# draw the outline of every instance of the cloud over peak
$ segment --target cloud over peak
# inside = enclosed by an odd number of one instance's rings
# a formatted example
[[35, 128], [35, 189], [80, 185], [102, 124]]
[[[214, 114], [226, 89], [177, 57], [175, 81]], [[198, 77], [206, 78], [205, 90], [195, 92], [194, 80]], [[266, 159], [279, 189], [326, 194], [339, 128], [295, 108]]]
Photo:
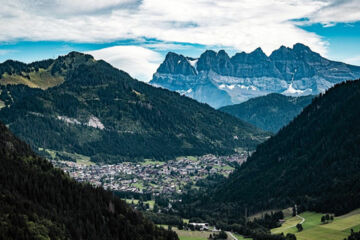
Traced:
[[101, 59], [109, 62], [115, 67], [119, 69], [123, 70], [127, 72], [133, 77], [140, 80], [147, 82], [151, 80], [153, 72], [154, 74], [157, 68], [163, 59], [162, 55], [156, 52], [146, 48], [139, 46], [115, 46], [93, 51], [86, 52], [92, 55], [99, 60]]

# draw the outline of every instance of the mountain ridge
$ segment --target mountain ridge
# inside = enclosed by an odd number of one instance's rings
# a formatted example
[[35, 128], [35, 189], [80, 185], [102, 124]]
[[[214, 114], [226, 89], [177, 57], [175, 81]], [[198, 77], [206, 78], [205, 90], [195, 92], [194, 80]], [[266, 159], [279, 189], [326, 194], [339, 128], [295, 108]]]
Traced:
[[295, 97], [282, 95], [277, 93], [272, 93], [267, 95], [258, 97], [252, 98], [245, 102], [238, 104], [226, 106], [219, 108], [219, 110], [230, 114], [244, 121], [252, 124], [264, 130], [276, 133], [278, 131], [285, 126], [303, 110], [303, 108], [310, 104], [314, 96], [312, 95]]
[[[153, 85], [169, 89], [191, 97], [201, 102], [205, 102], [216, 108], [223, 106], [244, 102], [250, 98], [269, 94], [270, 93], [283, 93], [287, 95], [297, 96], [304, 95], [315, 95], [324, 91], [335, 84], [343, 81], [356, 79], [360, 77], [360, 67], [334, 61], [328, 60], [301, 43], [297, 43], [291, 48], [283, 46], [272, 52], [268, 57], [260, 47], [249, 53], [242, 52], [238, 53], [231, 57], [223, 50], [216, 52], [212, 50], [206, 50], [199, 58], [190, 60], [186, 57], [173, 53], [167, 55], [150, 82]], [[209, 89], [205, 91], [198, 91], [198, 89]], [[172, 66], [175, 65], [181, 65], [181, 67]], [[174, 62], [173, 58], [178, 60]]]
[[240, 204], [246, 204], [253, 203], [253, 208], [258, 210], [286, 207], [298, 204], [301, 208], [321, 212], [332, 212], [338, 214], [343, 214], [360, 207], [359, 202], [359, 169], [360, 153], [358, 147], [360, 143], [360, 130], [359, 126], [360, 112], [358, 105], [360, 98], [360, 80], [339, 83], [314, 99], [291, 123], [282, 129], [275, 135], [265, 142], [259, 145], [253, 155], [237, 170], [231, 176], [217, 191], [214, 197], [220, 201], [236, 202]]
[[201, 104], [191, 99], [165, 89], [159, 89], [133, 79], [126, 73], [113, 67], [104, 61], [94, 61], [91, 56], [78, 53], [72, 53], [56, 60], [51, 64], [59, 66], [58, 70], [64, 77], [64, 82], [59, 85], [44, 90], [26, 87], [22, 85], [6, 85], [0, 86], [0, 99], [5, 105], [0, 111], [0, 119], [4, 121], [16, 135], [28, 142], [35, 149], [48, 149], [69, 152], [73, 152], [89, 156], [96, 162], [113, 162], [127, 160], [140, 160], [144, 158], [169, 159], [177, 156], [190, 155], [200, 155], [208, 153], [223, 154], [231, 153], [237, 148], [253, 148], [265, 138], [268, 134], [231, 116], [217, 111], [205, 104]]

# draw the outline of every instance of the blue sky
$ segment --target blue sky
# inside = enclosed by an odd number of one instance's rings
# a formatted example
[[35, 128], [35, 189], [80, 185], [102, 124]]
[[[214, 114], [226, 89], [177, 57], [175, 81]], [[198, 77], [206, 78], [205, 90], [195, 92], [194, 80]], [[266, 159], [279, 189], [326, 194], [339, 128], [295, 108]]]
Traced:
[[240, 51], [249, 52], [260, 46], [268, 55], [282, 45], [291, 47], [295, 43], [302, 42], [329, 59], [360, 65], [360, 0], [224, 0], [220, 1], [210, 0], [195, 1], [189, 0], [99, 0], [11, 0], [0, 0], [0, 53], [0, 62], [11, 59], [27, 62], [64, 55], [71, 51], [78, 51], [90, 53], [98, 59], [103, 59], [124, 70], [140, 80], [148, 81], [169, 50], [188, 56], [197, 57], [206, 49], [224, 49], [231, 55]]

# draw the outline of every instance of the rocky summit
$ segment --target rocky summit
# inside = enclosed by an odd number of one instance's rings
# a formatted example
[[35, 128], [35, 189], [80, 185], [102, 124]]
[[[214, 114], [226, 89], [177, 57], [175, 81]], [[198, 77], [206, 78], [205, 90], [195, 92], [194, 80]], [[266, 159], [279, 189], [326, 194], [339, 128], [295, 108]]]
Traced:
[[292, 96], [313, 95], [323, 92], [335, 84], [341, 82], [348, 80], [355, 79], [360, 77], [360, 67], [334, 61], [328, 60], [301, 43], [297, 43], [291, 48], [283, 46], [273, 52], [268, 56], [259, 48], [250, 53], [240, 52], [231, 57], [223, 50], [217, 52], [210, 50], [205, 51], [199, 58], [193, 58], [187, 57], [171, 52], [168, 53], [163, 63], [159, 66], [150, 83], [156, 86], [166, 88], [188, 96], [202, 102], [207, 103], [213, 107], [217, 108], [222, 106], [244, 102], [251, 98], [273, 93], [279, 93]]

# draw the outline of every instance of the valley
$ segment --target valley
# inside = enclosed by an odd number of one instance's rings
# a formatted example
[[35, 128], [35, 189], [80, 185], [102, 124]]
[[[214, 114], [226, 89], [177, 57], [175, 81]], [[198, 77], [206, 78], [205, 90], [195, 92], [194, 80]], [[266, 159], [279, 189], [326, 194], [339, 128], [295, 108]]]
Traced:
[[223, 1], [155, 0], [56, 0], [0, 0], [0, 240], [360, 240], [360, 0], [273, 0], [269, 1], [229, 0]]
[[[146, 159], [151, 159], [163, 161], [181, 156], [199, 156], [207, 154], [225, 155], [234, 154], [236, 149], [254, 150], [257, 144], [266, 140], [270, 134], [250, 124], [191, 99], [165, 89], [160, 89], [136, 80], [126, 73], [101, 60], [96, 61], [91, 55], [75, 52], [54, 59], [28, 64], [16, 62], [7, 62], [0, 64], [0, 68], [12, 72], [12, 76], [21, 76], [21, 70], [34, 71], [32, 66], [46, 65], [55, 76], [61, 75], [65, 81], [57, 86], [43, 90], [20, 84], [0, 86], [0, 100], [6, 105], [0, 109], [0, 120], [9, 126], [10, 130], [27, 142], [36, 150], [40, 148], [53, 150], [60, 152], [75, 153], [90, 157], [92, 162], [107, 164], [114, 164], [126, 161], [142, 161]], [[6, 83], [6, 79], [0, 76], [0, 82]], [[46, 153], [38, 151], [42, 156], [47, 157]]]
[[240, 154], [225, 156], [206, 155], [199, 157], [179, 157], [174, 160], [170, 160], [166, 162], [147, 160], [143, 162], [125, 162], [117, 164], [105, 164], [99, 165], [81, 160], [76, 162], [56, 160], [52, 160], [53, 165], [62, 169], [77, 181], [90, 183], [95, 186], [100, 186], [111, 191], [130, 192], [141, 194], [152, 194], [153, 196], [162, 195], [180, 194], [186, 185], [196, 188], [196, 182], [209, 176], [216, 174], [227, 176], [234, 171], [235, 167], [240, 166], [247, 158], [247, 151]]

